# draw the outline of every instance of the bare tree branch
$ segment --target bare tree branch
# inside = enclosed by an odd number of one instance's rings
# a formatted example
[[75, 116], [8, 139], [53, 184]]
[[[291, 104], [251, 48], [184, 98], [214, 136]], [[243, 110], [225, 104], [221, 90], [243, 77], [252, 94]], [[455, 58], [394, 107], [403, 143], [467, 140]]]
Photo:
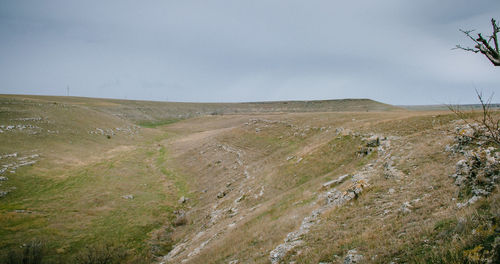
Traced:
[[484, 98], [482, 93], [476, 89], [476, 94], [479, 101], [481, 105], [481, 116], [478, 120], [476, 113], [473, 109], [468, 113], [463, 111], [459, 106], [447, 105], [448, 109], [451, 111], [459, 118], [469, 127], [474, 131], [473, 136], [475, 139], [486, 138], [486, 141], [500, 147], [500, 118], [498, 113], [491, 109], [491, 103], [494, 93], [487, 99]]
[[499, 33], [500, 29], [498, 25], [497, 25], [495, 20], [492, 17], [491, 24], [492, 22], [493, 32], [492, 36], [490, 36], [490, 40], [493, 39], [494, 41], [495, 49], [498, 55], [499, 51], [499, 47], [498, 42], [497, 33]]
[[471, 33], [475, 31], [476, 30], [465, 30], [459, 29], [459, 31], [461, 31], [463, 33], [473, 41], [477, 44], [479, 44], [476, 39], [476, 37], [475, 39], [472, 35], [471, 37]]
[[[458, 45], [453, 49], [460, 49], [476, 53], [480, 52], [487, 57], [494, 66], [500, 66], [500, 54], [499, 50], [497, 34], [499, 33], [499, 27], [495, 20], [492, 17], [491, 21], [493, 29], [492, 30], [493, 32], [491, 36], [489, 36], [487, 40], [483, 37], [481, 33], [477, 33], [478, 37], [474, 38], [472, 35], [473, 30], [466, 30], [458, 29], [463, 33], [476, 44], [474, 48], [464, 47]], [[490, 44], [491, 40], [493, 40], [494, 48]]]
[[455, 45], [457, 46], [451, 50], [460, 49], [467, 51], [473, 52], [476, 53], [480, 52], [480, 50], [471, 48], [469, 47], [463, 47], [459, 45]]

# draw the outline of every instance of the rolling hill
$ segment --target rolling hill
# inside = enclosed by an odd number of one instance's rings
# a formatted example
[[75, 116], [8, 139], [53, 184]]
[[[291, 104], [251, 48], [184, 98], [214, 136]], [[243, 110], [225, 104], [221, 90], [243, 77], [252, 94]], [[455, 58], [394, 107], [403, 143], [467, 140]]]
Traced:
[[499, 205], [497, 181], [490, 186], [488, 180], [498, 174], [498, 147], [479, 145], [489, 159], [488, 171], [482, 170], [484, 195], [476, 194], [477, 186], [461, 185], [455, 180], [463, 171], [457, 165], [475, 145], [474, 141], [462, 141], [469, 129], [454, 115], [445, 111], [411, 111], [365, 99], [218, 104], [153, 102], [69, 97], [0, 95], [0, 163], [2, 170], [0, 209], [0, 255], [7, 256], [40, 241], [44, 244], [45, 263], [83, 262], [84, 256], [110, 254], [120, 263], [452, 263], [459, 261], [484, 261], [498, 257], [498, 227]]

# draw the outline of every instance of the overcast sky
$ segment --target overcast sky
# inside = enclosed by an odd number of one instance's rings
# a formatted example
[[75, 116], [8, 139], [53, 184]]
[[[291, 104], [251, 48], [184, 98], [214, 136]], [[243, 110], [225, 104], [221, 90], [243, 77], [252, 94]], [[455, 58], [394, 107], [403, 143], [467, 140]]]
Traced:
[[458, 29], [472, 29], [491, 34], [491, 17], [500, 20], [500, 0], [488, 0], [393, 0], [381, 1], [287, 0], [217, 1], [163, 0], [133, 1], [1, 0], [0, 5], [0, 93], [59, 95], [65, 95], [67, 85], [73, 96], [179, 101], [218, 102], [368, 98], [391, 104], [475, 103], [474, 88], [481, 90], [486, 94], [496, 92], [495, 101], [500, 101], [500, 67], [495, 67], [482, 55], [452, 49], [456, 44], [473, 45]]

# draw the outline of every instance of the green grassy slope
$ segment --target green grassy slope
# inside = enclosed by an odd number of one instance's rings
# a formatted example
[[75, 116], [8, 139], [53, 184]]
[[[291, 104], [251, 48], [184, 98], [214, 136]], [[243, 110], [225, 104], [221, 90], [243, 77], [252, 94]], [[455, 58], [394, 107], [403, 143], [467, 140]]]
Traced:
[[[0, 190], [9, 192], [0, 201], [0, 256], [33, 240], [42, 240], [46, 246], [48, 260], [67, 262], [86, 247], [106, 243], [117, 245], [134, 256], [149, 257], [151, 249], [151, 234], [173, 220], [173, 212], [178, 206], [177, 201], [183, 193], [177, 186], [183, 186], [183, 178], [176, 177], [174, 172], [169, 170], [168, 155], [156, 145], [171, 135], [138, 126], [128, 120], [68, 101], [43, 100], [14, 97], [0, 97], [0, 168], [8, 168], [0, 175], [9, 179], [0, 183]], [[125, 199], [125, 195], [132, 195], [134, 199]]]

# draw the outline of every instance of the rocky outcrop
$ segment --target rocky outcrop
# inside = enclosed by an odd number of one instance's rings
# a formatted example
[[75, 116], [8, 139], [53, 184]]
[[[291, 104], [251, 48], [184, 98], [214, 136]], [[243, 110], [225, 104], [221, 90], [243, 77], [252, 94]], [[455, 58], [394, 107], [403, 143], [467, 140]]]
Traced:
[[[311, 214], [304, 218], [298, 230], [292, 232], [287, 235], [283, 242], [270, 252], [270, 260], [272, 264], [279, 263], [295, 248], [303, 244], [303, 237], [308, 233], [312, 226], [320, 222], [320, 217], [322, 213], [330, 209], [341, 206], [354, 199], [358, 198], [361, 193], [369, 186], [368, 181], [372, 176], [376, 174], [375, 166], [381, 166], [383, 162], [389, 160], [390, 164], [388, 166], [390, 171], [395, 174], [399, 173], [392, 165], [390, 150], [390, 142], [389, 138], [378, 135], [371, 134], [364, 137], [366, 149], [370, 147], [371, 151], [377, 150], [379, 157], [374, 163], [367, 164], [356, 173], [352, 175], [352, 183], [343, 191], [336, 190], [335, 186], [344, 182], [350, 175], [348, 174], [340, 176], [336, 179], [322, 184], [321, 188], [322, 192], [318, 195], [318, 199], [317, 203], [324, 204], [317, 209], [313, 210]], [[353, 253], [346, 258], [347, 263], [360, 263], [362, 256]]]
[[[38, 160], [41, 156], [38, 154], [33, 154], [22, 156], [16, 152], [14, 153], [0, 155], [0, 175], [7, 173], [14, 175], [17, 169], [21, 167], [34, 165]], [[13, 186], [7, 189], [0, 190], [0, 198], [4, 197], [17, 188]], [[4, 176], [0, 176], [0, 182], [6, 181], [10, 178]]]
[[346, 264], [350, 264], [363, 263], [364, 256], [359, 254], [358, 253], [356, 249], [351, 249], [353, 250], [349, 250], [345, 258], [343, 263]]
[[489, 195], [498, 183], [500, 175], [500, 154], [498, 147], [488, 143], [488, 135], [489, 131], [486, 131], [476, 124], [468, 124], [455, 127], [456, 134], [454, 139], [456, 144], [446, 147], [446, 150], [455, 154], [462, 154], [464, 158], [456, 162], [455, 173], [450, 176], [455, 180], [455, 184], [460, 188], [462, 196], [471, 197], [464, 202], [456, 204], [460, 208], [474, 203], [482, 197]]
[[344, 174], [346, 175], [343, 175], [334, 180], [329, 181], [323, 184], [322, 186], [322, 190], [326, 190], [331, 188], [341, 183], [347, 178], [349, 177], [349, 174]]
[[[320, 215], [327, 210], [337, 206], [341, 206], [351, 200], [357, 198], [366, 187], [369, 186], [363, 173], [353, 176], [353, 183], [348, 187], [346, 191], [342, 192], [335, 189], [330, 190], [323, 193], [319, 196], [320, 200], [323, 200], [324, 205], [314, 211], [308, 216], [304, 218], [298, 230], [289, 233], [282, 244], [278, 245], [275, 249], [270, 252], [270, 259], [271, 263], [278, 263], [292, 250], [303, 243], [302, 237], [308, 233], [311, 227], [320, 221]], [[337, 183], [342, 181], [349, 175], [343, 175], [335, 180]]]

